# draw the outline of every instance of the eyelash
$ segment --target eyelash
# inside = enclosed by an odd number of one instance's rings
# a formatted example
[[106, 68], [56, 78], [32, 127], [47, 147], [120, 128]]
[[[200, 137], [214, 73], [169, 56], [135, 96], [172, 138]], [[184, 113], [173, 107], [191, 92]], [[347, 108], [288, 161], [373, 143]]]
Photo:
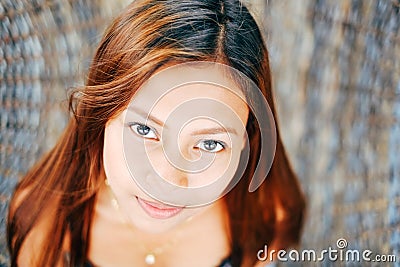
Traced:
[[[144, 138], [148, 139], [159, 140], [157, 131], [151, 127], [147, 125], [135, 122], [128, 124], [129, 128], [137, 135]], [[213, 153], [217, 153], [225, 149], [227, 147], [226, 146], [225, 142], [219, 141], [218, 140], [206, 139], [207, 140], [203, 140], [199, 141], [195, 147], [196, 148], [200, 149], [206, 152]], [[209, 150], [205, 148], [205, 146], [204, 145], [208, 142], [214, 142], [216, 145], [216, 147], [220, 146], [220, 148], [216, 151]], [[149, 133], [146, 133], [146, 135], [139, 133], [138, 127], [144, 127], [148, 128], [148, 131], [153, 133], [153, 136], [149, 137], [145, 136]]]

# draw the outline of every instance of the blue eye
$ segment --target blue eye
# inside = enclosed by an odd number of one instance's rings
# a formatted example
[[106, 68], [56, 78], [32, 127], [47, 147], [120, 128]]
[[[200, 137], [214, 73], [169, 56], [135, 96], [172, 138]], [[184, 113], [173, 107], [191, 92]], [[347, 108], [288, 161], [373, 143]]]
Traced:
[[138, 123], [133, 123], [129, 125], [130, 129], [136, 134], [142, 137], [149, 139], [158, 139], [156, 132], [153, 129], [146, 125]]
[[225, 147], [225, 145], [221, 142], [214, 140], [202, 140], [204, 141], [200, 141], [195, 147], [205, 151], [208, 152], [215, 153], [220, 151], [224, 149]]

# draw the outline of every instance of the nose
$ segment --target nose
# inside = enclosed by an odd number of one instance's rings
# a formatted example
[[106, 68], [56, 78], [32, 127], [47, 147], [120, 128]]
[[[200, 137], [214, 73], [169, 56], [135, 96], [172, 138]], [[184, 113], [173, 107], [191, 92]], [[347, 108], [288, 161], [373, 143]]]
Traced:
[[189, 183], [188, 180], [187, 173], [183, 170], [178, 169], [177, 167], [172, 165], [168, 160], [164, 160], [164, 162], [158, 162], [155, 167], [154, 167], [159, 176], [169, 182], [175, 185], [183, 187], [187, 187]]
[[165, 151], [158, 151], [158, 153], [153, 153], [150, 157], [151, 164], [154, 171], [163, 179], [171, 183], [171, 184], [183, 187], [189, 187], [188, 174], [184, 167], [178, 162], [176, 162], [176, 157], [170, 158], [171, 155], [165, 153]]

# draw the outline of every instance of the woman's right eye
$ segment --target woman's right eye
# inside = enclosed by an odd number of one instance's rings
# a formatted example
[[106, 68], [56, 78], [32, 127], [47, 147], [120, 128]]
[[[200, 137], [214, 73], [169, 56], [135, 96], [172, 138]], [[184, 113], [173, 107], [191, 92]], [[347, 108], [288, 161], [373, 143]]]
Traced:
[[138, 123], [133, 123], [129, 126], [134, 133], [142, 137], [149, 139], [153, 139], [158, 140], [158, 138], [155, 130], [146, 125]]

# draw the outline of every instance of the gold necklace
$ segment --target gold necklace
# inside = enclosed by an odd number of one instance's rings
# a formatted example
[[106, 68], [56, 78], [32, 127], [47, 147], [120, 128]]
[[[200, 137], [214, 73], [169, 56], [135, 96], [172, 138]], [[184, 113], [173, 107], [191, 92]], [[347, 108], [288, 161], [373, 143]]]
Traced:
[[[172, 246], [177, 243], [178, 239], [180, 236], [180, 232], [178, 232], [176, 236], [169, 242], [160, 247], [157, 247], [153, 249], [150, 249], [146, 248], [142, 243], [141, 246], [143, 250], [144, 248], [145, 254], [145, 258], [144, 260], [147, 265], [154, 265], [156, 262], [156, 257]], [[109, 190], [111, 199], [111, 204], [114, 209], [119, 213], [121, 221], [131, 229], [137, 231], [133, 227], [131, 223], [129, 223], [129, 220], [126, 215], [121, 209], [118, 200], [117, 200], [114, 192], [111, 187], [109, 182], [108, 179], [105, 179], [105, 183], [107, 186]], [[187, 222], [191, 221], [193, 217], [189, 217], [185, 222]]]

